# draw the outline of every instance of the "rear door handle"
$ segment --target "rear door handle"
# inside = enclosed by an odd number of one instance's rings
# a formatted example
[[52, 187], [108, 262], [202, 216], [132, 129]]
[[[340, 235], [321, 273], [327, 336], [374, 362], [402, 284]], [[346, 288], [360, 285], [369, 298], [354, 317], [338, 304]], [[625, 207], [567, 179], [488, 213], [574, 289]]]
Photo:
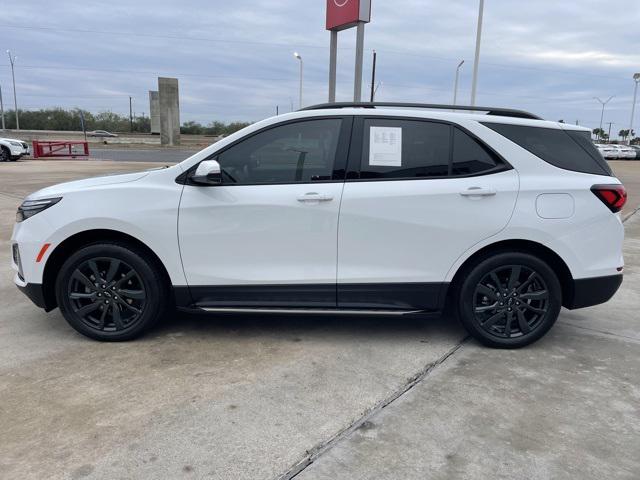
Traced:
[[324, 194], [320, 194], [315, 192], [310, 192], [303, 195], [298, 196], [297, 199], [300, 202], [311, 203], [315, 203], [331, 201], [333, 200], [333, 196]]
[[475, 187], [471, 187], [466, 190], [459, 192], [459, 194], [466, 197], [480, 196], [482, 197], [487, 196], [491, 196], [496, 195], [497, 191], [492, 188]]

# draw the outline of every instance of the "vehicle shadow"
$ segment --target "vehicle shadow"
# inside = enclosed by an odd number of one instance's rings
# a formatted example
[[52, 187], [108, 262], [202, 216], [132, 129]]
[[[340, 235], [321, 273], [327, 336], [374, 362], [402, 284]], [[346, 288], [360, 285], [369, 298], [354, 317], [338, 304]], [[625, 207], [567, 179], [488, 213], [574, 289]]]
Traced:
[[289, 338], [293, 341], [299, 341], [302, 337], [334, 340], [342, 338], [348, 340], [355, 338], [379, 339], [400, 338], [422, 339], [426, 341], [430, 338], [461, 338], [465, 336], [464, 330], [457, 319], [445, 316], [417, 315], [392, 316], [336, 315], [257, 314], [227, 314], [223, 313], [197, 314], [177, 312], [165, 318], [163, 322], [148, 333], [147, 337], [154, 338], [177, 335], [215, 337], [236, 336], [253, 337], [262, 336], [266, 338], [274, 337]]

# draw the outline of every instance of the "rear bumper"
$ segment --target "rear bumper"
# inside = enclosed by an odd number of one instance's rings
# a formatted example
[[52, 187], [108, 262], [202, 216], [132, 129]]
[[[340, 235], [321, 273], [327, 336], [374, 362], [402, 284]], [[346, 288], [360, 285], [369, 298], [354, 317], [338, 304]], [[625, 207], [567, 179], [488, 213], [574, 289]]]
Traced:
[[622, 274], [573, 280], [568, 299], [564, 302], [564, 306], [569, 309], [575, 309], [587, 307], [607, 302], [618, 290], [622, 282], [623, 278]]
[[42, 284], [27, 283], [23, 285], [16, 285], [20, 291], [26, 295], [35, 305], [46, 310], [47, 311], [52, 310], [47, 308], [45, 298], [43, 286]]

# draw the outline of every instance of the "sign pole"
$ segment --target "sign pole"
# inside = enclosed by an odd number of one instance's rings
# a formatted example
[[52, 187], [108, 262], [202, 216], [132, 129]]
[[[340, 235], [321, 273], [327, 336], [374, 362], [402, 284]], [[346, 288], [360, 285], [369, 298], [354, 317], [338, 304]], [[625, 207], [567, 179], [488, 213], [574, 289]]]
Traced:
[[334, 30], [330, 30], [330, 52], [329, 75], [329, 95], [328, 100], [330, 103], [334, 103], [336, 99], [336, 92], [337, 56], [338, 32]]
[[355, 63], [354, 94], [354, 102], [360, 102], [362, 94], [362, 77], [363, 65], [364, 43], [364, 33], [365, 23], [360, 20], [357, 24], [356, 56]]

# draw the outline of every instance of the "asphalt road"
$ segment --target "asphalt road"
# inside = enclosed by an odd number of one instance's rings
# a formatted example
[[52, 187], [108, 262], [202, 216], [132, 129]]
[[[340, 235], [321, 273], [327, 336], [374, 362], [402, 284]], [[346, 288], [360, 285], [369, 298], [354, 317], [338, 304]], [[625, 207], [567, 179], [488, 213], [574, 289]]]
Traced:
[[[640, 308], [640, 214], [627, 220], [625, 283], [614, 299], [605, 305], [571, 312], [565, 310], [549, 335], [531, 347], [515, 351], [489, 350], [468, 339], [455, 320], [386, 319], [278, 316], [192, 316], [176, 313], [168, 322], [139, 341], [117, 344], [95, 343], [75, 333], [56, 311], [47, 314], [33, 306], [12, 284], [8, 253], [15, 208], [24, 195], [44, 185], [111, 171], [131, 171], [158, 165], [119, 161], [50, 161], [0, 164], [0, 248], [8, 257], [0, 268], [0, 475], [1, 479], [164, 479], [168, 478], [257, 479], [381, 479], [492, 479], [633, 479], [640, 473], [640, 338], [637, 313]], [[623, 166], [632, 198], [638, 199], [639, 164]]]

